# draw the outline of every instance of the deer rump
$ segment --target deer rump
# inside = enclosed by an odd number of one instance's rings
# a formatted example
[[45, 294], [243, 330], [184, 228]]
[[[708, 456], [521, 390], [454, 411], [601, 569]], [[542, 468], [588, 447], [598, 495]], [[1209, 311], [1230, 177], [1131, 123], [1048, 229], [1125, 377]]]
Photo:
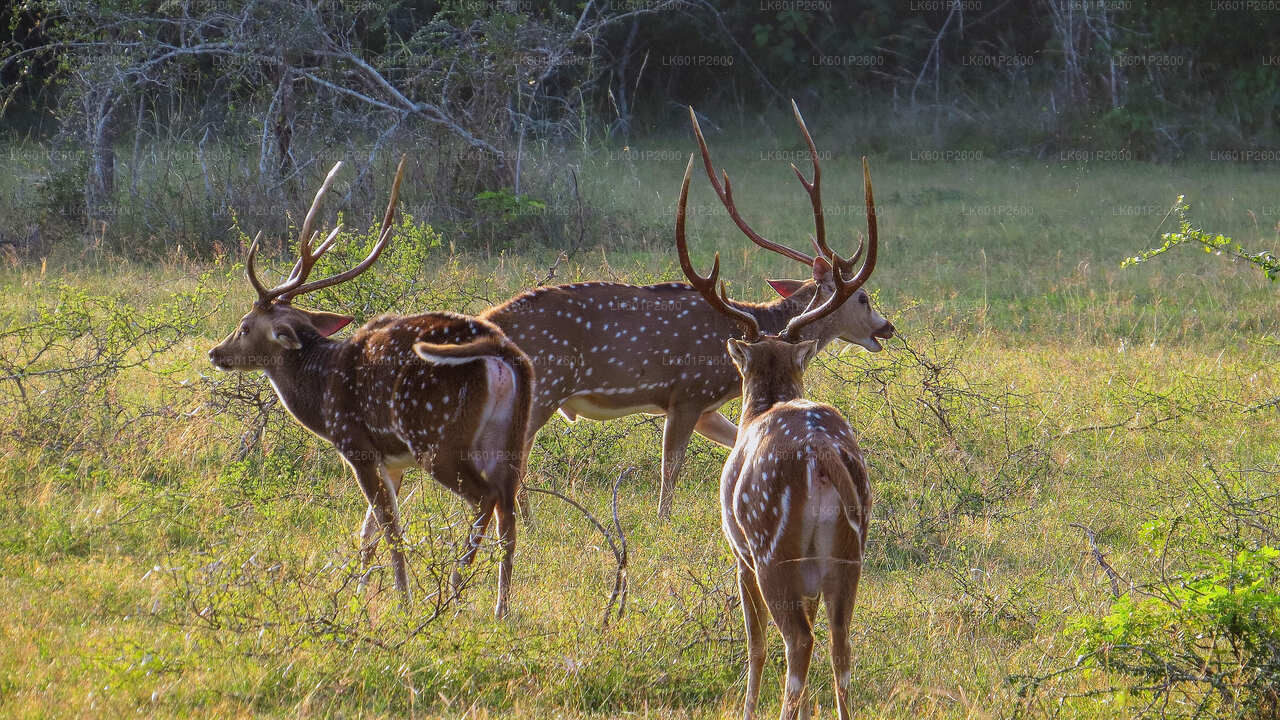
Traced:
[[[354, 368], [354, 379], [336, 373], [331, 388], [340, 406], [358, 407], [371, 440], [391, 470], [419, 465], [446, 486], [474, 504], [496, 492], [502, 496], [515, 491], [501, 478], [522, 475], [533, 371], [527, 357], [488, 322], [449, 313], [430, 313], [413, 316], [384, 316], [370, 321], [353, 336], [346, 350], [348, 365]], [[385, 373], [389, 367], [396, 368], [391, 377]]]
[[[465, 376], [446, 385], [457, 388], [460, 405], [465, 403], [466, 394], [474, 388], [485, 395], [485, 401], [472, 416], [459, 419], [472, 434], [471, 442], [458, 448], [459, 460], [468, 461], [483, 475], [489, 475], [501, 463], [523, 467], [523, 439], [527, 431], [533, 379], [531, 366], [526, 356], [501, 336], [487, 336], [462, 344], [444, 344], [421, 341], [414, 344], [414, 352], [431, 370], [432, 375], [450, 375], [456, 373]], [[477, 450], [483, 448], [505, 448], [497, 452]]]
[[803, 595], [817, 597], [831, 572], [845, 573], [849, 562], [860, 563], [865, 538], [869, 501], [865, 469], [857, 452], [812, 439], [804, 441], [799, 452], [758, 451], [756, 460], [745, 459], [739, 472], [746, 471], [750, 462], [754, 478], [773, 478], [740, 487], [733, 504], [740, 553], [756, 571], [768, 566], [786, 567], [799, 572]]

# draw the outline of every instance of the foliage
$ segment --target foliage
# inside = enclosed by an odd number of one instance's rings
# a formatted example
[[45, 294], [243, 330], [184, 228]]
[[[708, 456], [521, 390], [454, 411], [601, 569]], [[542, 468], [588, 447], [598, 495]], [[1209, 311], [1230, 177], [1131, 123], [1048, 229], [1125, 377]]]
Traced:
[[[43, 108], [52, 118], [35, 135], [52, 149], [45, 170], [50, 179], [38, 193], [38, 203], [104, 221], [136, 248], [141, 237], [208, 252], [220, 241], [233, 213], [269, 230], [284, 226], [281, 199], [306, 196], [318, 166], [327, 167], [336, 153], [354, 163], [357, 173], [347, 203], [355, 213], [372, 209], [369, 177], [394, 146], [430, 149], [415, 156], [408, 186], [442, 220], [469, 213], [474, 195], [489, 188], [538, 184], [543, 177], [522, 164], [525, 134], [543, 140], [587, 139], [592, 128], [581, 124], [583, 99], [603, 72], [592, 62], [593, 42], [622, 13], [638, 16], [660, 11], [669, 3], [623, 10], [590, 6], [583, 16], [521, 4], [360, 2], [316, 5], [298, 0], [244, 1], [175, 7], [122, 0], [87, 4], [70, 0], [31, 0], [3, 15], [12, 37], [0, 38], [0, 74], [25, 78], [37, 73], [56, 99]], [[5, 84], [0, 109], [30, 94], [30, 83]], [[78, 204], [63, 185], [78, 178], [82, 185]], [[20, 35], [25, 30], [41, 39], [33, 45]]]
[[1267, 250], [1251, 252], [1230, 238], [1218, 233], [1210, 233], [1192, 225], [1188, 215], [1189, 205], [1180, 194], [1175, 202], [1173, 209], [1179, 225], [1179, 230], [1162, 235], [1163, 244], [1158, 247], [1146, 250], [1136, 256], [1125, 259], [1122, 264], [1122, 268], [1147, 261], [1165, 253], [1180, 245], [1187, 244], [1199, 245], [1207, 253], [1221, 255], [1225, 252], [1228, 256], [1254, 266], [1262, 272], [1269, 280], [1274, 281], [1280, 278], [1280, 259]]
[[498, 190], [490, 190], [479, 193], [474, 198], [476, 206], [475, 221], [471, 229], [474, 234], [475, 243], [489, 250], [512, 249], [538, 244], [544, 244], [547, 233], [545, 228], [550, 219], [546, 203], [525, 194], [516, 194], [506, 187]]
[[[441, 236], [431, 225], [417, 220], [411, 213], [401, 211], [390, 239], [378, 259], [374, 269], [340, 285], [324, 289], [301, 302], [367, 319], [376, 314], [388, 311], [409, 313], [432, 308], [451, 307], [457, 300], [449, 296], [445, 289], [428, 283], [428, 275], [441, 244]], [[380, 223], [373, 223], [364, 231], [342, 230], [335, 246], [318, 261], [313, 269], [313, 276], [317, 278], [342, 272], [367, 257], [380, 236]]]
[[[1203, 562], [1141, 592], [1131, 591], [1118, 598], [1103, 617], [1079, 619], [1069, 627], [1083, 635], [1081, 651], [1089, 655], [1088, 664], [1135, 678], [1135, 690], [1160, 697], [1188, 694], [1195, 706], [1189, 717], [1224, 710], [1251, 717], [1273, 717], [1280, 708], [1280, 550], [1266, 545]], [[1153, 552], [1159, 552], [1162, 539], [1148, 527]]]
[[486, 214], [506, 220], [514, 219], [524, 215], [530, 215], [540, 213], [546, 209], [546, 203], [531, 198], [526, 195], [516, 195], [506, 188], [495, 191], [484, 191], [476, 195], [475, 199], [480, 210]]
[[125, 293], [98, 294], [61, 282], [53, 298], [36, 298], [20, 315], [7, 317], [0, 340], [0, 409], [7, 417], [4, 434], [12, 443], [62, 454], [110, 455], [112, 444], [122, 442], [121, 434], [133, 431], [143, 418], [172, 418], [177, 411], [170, 405], [139, 402], [128, 391], [125, 378], [155, 377], [162, 380], [165, 374], [151, 364], [186, 340], [212, 312], [213, 295], [207, 287], [175, 293], [164, 302], [141, 308]]

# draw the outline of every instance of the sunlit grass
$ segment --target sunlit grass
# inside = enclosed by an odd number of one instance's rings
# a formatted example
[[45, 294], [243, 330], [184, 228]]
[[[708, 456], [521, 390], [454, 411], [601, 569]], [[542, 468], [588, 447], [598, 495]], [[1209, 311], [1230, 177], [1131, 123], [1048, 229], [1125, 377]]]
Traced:
[[[431, 571], [461, 537], [462, 504], [419, 473], [408, 478], [406, 513], [421, 593], [405, 611], [382, 572], [364, 597], [348, 584], [364, 502], [331, 451], [316, 440], [298, 444], [272, 427], [255, 453], [240, 463], [234, 418], [214, 417], [201, 403], [206, 351], [247, 306], [246, 288], [232, 265], [174, 259], [148, 266], [106, 261], [67, 271], [25, 265], [0, 273], [0, 316], [12, 327], [55, 299], [59, 282], [147, 307], [194, 288], [206, 270], [210, 317], [149, 368], [120, 381], [119, 397], [167, 406], [115, 446], [75, 450], [14, 444], [0, 456], [0, 713], [8, 717], [89, 716], [734, 717], [739, 713], [744, 649], [731, 558], [720, 533], [715, 489], [724, 450], [695, 438], [670, 523], [655, 521], [660, 424], [649, 418], [569, 425], [557, 417], [537, 438], [530, 482], [571, 494], [602, 520], [610, 516], [610, 486], [623, 467], [638, 468], [619, 491], [618, 511], [630, 549], [628, 612], [602, 630], [615, 564], [603, 538], [582, 515], [548, 495], [534, 495], [536, 525], [521, 528], [510, 620], [493, 622], [494, 553], [485, 555], [464, 598], [419, 632], [411, 631], [433, 608]], [[1248, 238], [1280, 188], [1267, 176], [1237, 167], [1065, 166], [1025, 163], [924, 164], [872, 157], [884, 244], [874, 284], [882, 310], [904, 333], [883, 355], [826, 353], [809, 375], [810, 395], [838, 405], [860, 432], [878, 500], [853, 632], [855, 704], [864, 717], [999, 717], [1057, 712], [1060, 696], [1110, 687], [1116, 680], [1099, 673], [1021, 697], [1018, 676], [1047, 674], [1074, 658], [1065, 620], [1106, 607], [1111, 591], [1074, 522], [1092, 527], [1116, 569], [1143, 580], [1152, 565], [1136, 535], [1145, 520], [1177, 514], [1206, 465], [1224, 469], [1273, 468], [1280, 462], [1275, 409], [1253, 409], [1278, 396], [1275, 289], [1246, 268], [1188, 254], [1121, 271], [1120, 259], [1154, 242], [1160, 214], [1124, 215], [1125, 206], [1159, 206], [1186, 192], [1201, 225]], [[678, 280], [667, 233], [682, 157], [654, 163], [585, 159], [582, 175], [587, 198], [638, 217], [634, 238], [601, 238], [558, 268], [556, 279]], [[811, 229], [808, 204], [783, 163], [745, 157], [712, 138], [718, 161], [730, 167], [743, 211], [765, 235], [802, 247]], [[500, 300], [544, 276], [555, 255], [545, 249], [494, 257], [433, 255], [426, 282], [463, 311]], [[691, 232], [698, 262], [720, 249], [736, 296], [765, 299], [764, 276], [799, 276], [800, 267], [749, 247], [698, 181]], [[847, 245], [863, 227], [854, 155], [838, 155], [824, 164], [833, 241]], [[1136, 701], [1103, 695], [1064, 700], [1072, 717], [1119, 718], [1140, 708]], [[823, 624], [810, 678], [818, 704], [830, 713], [832, 696]], [[762, 711], [774, 713], [783, 666], [781, 641], [772, 634]], [[1274, 243], [1275, 233], [1260, 220], [1254, 245]], [[941, 368], [934, 376], [907, 349]]]

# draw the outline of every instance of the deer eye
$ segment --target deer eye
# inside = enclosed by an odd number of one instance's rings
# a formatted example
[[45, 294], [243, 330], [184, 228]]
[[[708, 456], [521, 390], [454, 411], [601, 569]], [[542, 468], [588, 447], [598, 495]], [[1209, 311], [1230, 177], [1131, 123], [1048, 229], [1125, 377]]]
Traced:
[[860, 296], [858, 301], [862, 304], [867, 305], [865, 304], [869, 304], [869, 299], [865, 294]]
[[239, 335], [243, 337], [249, 334], [249, 328], [248, 324], [243, 324], [239, 329]]

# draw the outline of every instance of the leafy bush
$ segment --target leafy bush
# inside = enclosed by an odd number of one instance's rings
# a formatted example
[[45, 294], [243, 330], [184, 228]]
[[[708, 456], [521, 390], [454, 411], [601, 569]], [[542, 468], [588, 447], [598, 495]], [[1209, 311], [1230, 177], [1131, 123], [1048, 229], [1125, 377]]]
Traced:
[[81, 157], [74, 163], [62, 168], [51, 169], [48, 175], [37, 182], [34, 193], [35, 205], [42, 215], [69, 220], [78, 220], [83, 217], [86, 207], [84, 190], [88, 169], [87, 159]]
[[539, 236], [544, 238], [549, 234], [543, 224], [547, 209], [546, 203], [523, 194], [517, 194], [506, 188], [479, 192], [474, 198], [476, 207], [474, 229], [478, 242], [488, 250], [511, 249], [527, 246], [530, 241], [538, 241]]
[[211, 292], [203, 286], [191, 292], [174, 292], [166, 302], [147, 307], [136, 307], [125, 293], [104, 296], [63, 284], [50, 302], [37, 297], [22, 317], [3, 318], [6, 328], [0, 332], [0, 411], [8, 420], [3, 435], [20, 446], [62, 453], [111, 454], [111, 445], [124, 442], [124, 433], [138, 433], [142, 418], [173, 417], [177, 413], [171, 404], [140, 402], [136, 395], [153, 382], [161, 382], [168, 371], [152, 364], [198, 331], [213, 306]]
[[[1079, 619], [1070, 627], [1083, 633], [1087, 663], [1139, 679], [1139, 689], [1163, 698], [1178, 694], [1192, 697], [1195, 716], [1210, 711], [1235, 710], [1240, 717], [1274, 717], [1280, 710], [1280, 550], [1264, 545], [1193, 568], [1144, 592], [1141, 598], [1133, 591], [1120, 596], [1103, 617]], [[1148, 536], [1154, 540], [1159, 536], [1148, 527]]]

